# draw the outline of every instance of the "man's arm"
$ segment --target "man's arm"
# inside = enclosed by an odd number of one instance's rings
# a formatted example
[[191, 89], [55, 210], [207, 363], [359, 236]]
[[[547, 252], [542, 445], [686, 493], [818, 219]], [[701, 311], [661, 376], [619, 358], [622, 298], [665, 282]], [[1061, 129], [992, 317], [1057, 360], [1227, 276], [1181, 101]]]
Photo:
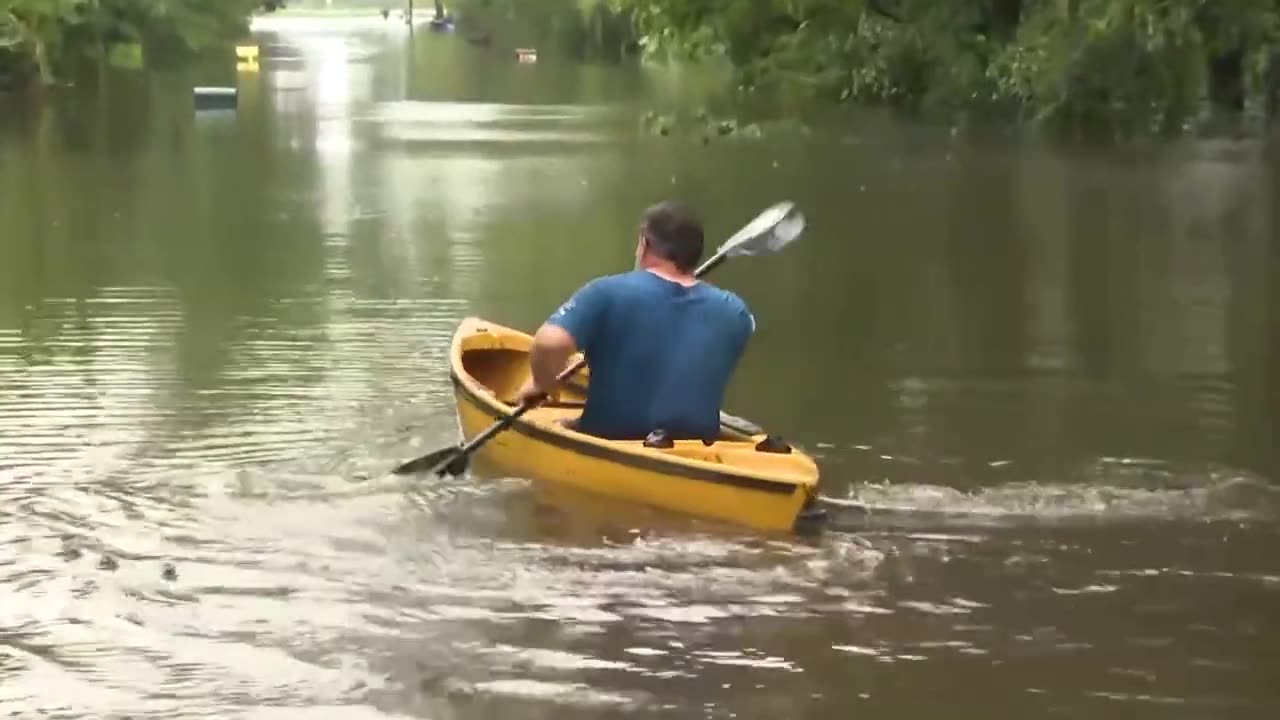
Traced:
[[573, 337], [568, 331], [557, 325], [547, 322], [542, 325], [535, 335], [530, 357], [530, 365], [534, 392], [549, 393], [557, 383], [557, 376], [566, 366], [569, 359], [578, 349]]
[[547, 320], [536, 332], [530, 354], [531, 378], [520, 391], [519, 400], [523, 401], [554, 391], [558, 374], [565, 368], [570, 357], [580, 350], [586, 352], [605, 314], [608, 300], [605, 285], [598, 279], [584, 285]]

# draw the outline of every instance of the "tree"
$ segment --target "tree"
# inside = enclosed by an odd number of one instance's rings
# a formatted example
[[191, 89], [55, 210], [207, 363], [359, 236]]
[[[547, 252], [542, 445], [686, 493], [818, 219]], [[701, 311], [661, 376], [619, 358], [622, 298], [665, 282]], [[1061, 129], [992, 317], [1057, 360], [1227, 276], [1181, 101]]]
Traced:
[[1264, 104], [1279, 93], [1280, 2], [1269, 0], [823, 0], [615, 0], [633, 12], [645, 51], [656, 57], [724, 57], [737, 68], [744, 89], [779, 83], [809, 88], [813, 94], [841, 100], [881, 102], [916, 108], [970, 111], [989, 108], [1024, 113], [1036, 119], [1174, 129], [1214, 108], [1235, 112]]
[[162, 55], [200, 52], [247, 32], [247, 19], [254, 10], [264, 7], [262, 0], [0, 0], [0, 74], [34, 73], [45, 83], [52, 82], [82, 61], [102, 62], [110, 46], [123, 43], [136, 43]]

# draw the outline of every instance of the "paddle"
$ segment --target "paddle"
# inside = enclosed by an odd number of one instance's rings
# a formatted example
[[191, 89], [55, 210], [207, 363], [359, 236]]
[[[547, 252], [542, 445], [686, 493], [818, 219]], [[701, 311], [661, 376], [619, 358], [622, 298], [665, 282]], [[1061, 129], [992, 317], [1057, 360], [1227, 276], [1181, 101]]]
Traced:
[[[715, 254], [695, 270], [695, 277], [701, 277], [732, 257], [763, 255], [778, 252], [799, 237], [805, 226], [804, 216], [796, 210], [793, 202], [785, 201], [769, 207], [720, 246]], [[447, 447], [403, 463], [393, 470], [394, 474], [412, 474], [432, 469], [440, 476], [446, 474], [459, 475], [465, 472], [469, 457], [495, 435], [511, 426], [516, 420], [542, 401], [538, 400], [523, 403], [512, 413], [502, 418], [464, 445]], [[585, 358], [581, 358], [560, 373], [557, 378], [558, 384], [568, 379], [586, 364]]]

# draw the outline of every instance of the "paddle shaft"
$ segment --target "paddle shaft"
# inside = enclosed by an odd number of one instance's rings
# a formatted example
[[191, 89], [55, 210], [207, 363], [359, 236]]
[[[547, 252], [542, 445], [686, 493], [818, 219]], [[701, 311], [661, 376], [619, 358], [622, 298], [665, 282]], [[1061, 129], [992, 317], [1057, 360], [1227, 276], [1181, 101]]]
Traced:
[[[451, 461], [455, 460], [460, 457], [469, 455], [494, 436], [507, 428], [517, 419], [538, 405], [540, 401], [527, 401], [520, 404], [514, 412], [500, 419], [483, 432], [465, 444], [451, 457]], [[557, 377], [557, 383], [562, 382], [570, 377], [587, 364], [584, 356], [563, 370]]]
[[[459, 458], [469, 456], [493, 437], [509, 427], [518, 419], [539, 404], [540, 400], [522, 402], [512, 413], [500, 419], [483, 432], [469, 441], [450, 457], [450, 463], [454, 462]], [[727, 249], [722, 249], [695, 270], [694, 276], [700, 278], [723, 262], [727, 256]], [[582, 369], [587, 363], [585, 356], [573, 363], [557, 375], [557, 385], [563, 382]]]

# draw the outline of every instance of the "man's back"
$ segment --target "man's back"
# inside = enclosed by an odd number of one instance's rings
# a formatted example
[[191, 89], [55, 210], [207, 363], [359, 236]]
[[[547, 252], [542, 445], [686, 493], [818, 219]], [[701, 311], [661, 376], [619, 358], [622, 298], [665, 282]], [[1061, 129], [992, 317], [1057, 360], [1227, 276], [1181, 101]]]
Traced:
[[735, 294], [700, 282], [687, 286], [641, 269], [598, 279], [586, 284], [547, 321], [566, 330], [586, 356], [591, 374], [589, 398], [579, 426], [583, 432], [612, 439], [641, 439], [654, 429], [664, 429], [674, 438], [714, 438], [719, 432], [719, 413], [727, 385], [754, 327], [754, 320], [742, 300]]

